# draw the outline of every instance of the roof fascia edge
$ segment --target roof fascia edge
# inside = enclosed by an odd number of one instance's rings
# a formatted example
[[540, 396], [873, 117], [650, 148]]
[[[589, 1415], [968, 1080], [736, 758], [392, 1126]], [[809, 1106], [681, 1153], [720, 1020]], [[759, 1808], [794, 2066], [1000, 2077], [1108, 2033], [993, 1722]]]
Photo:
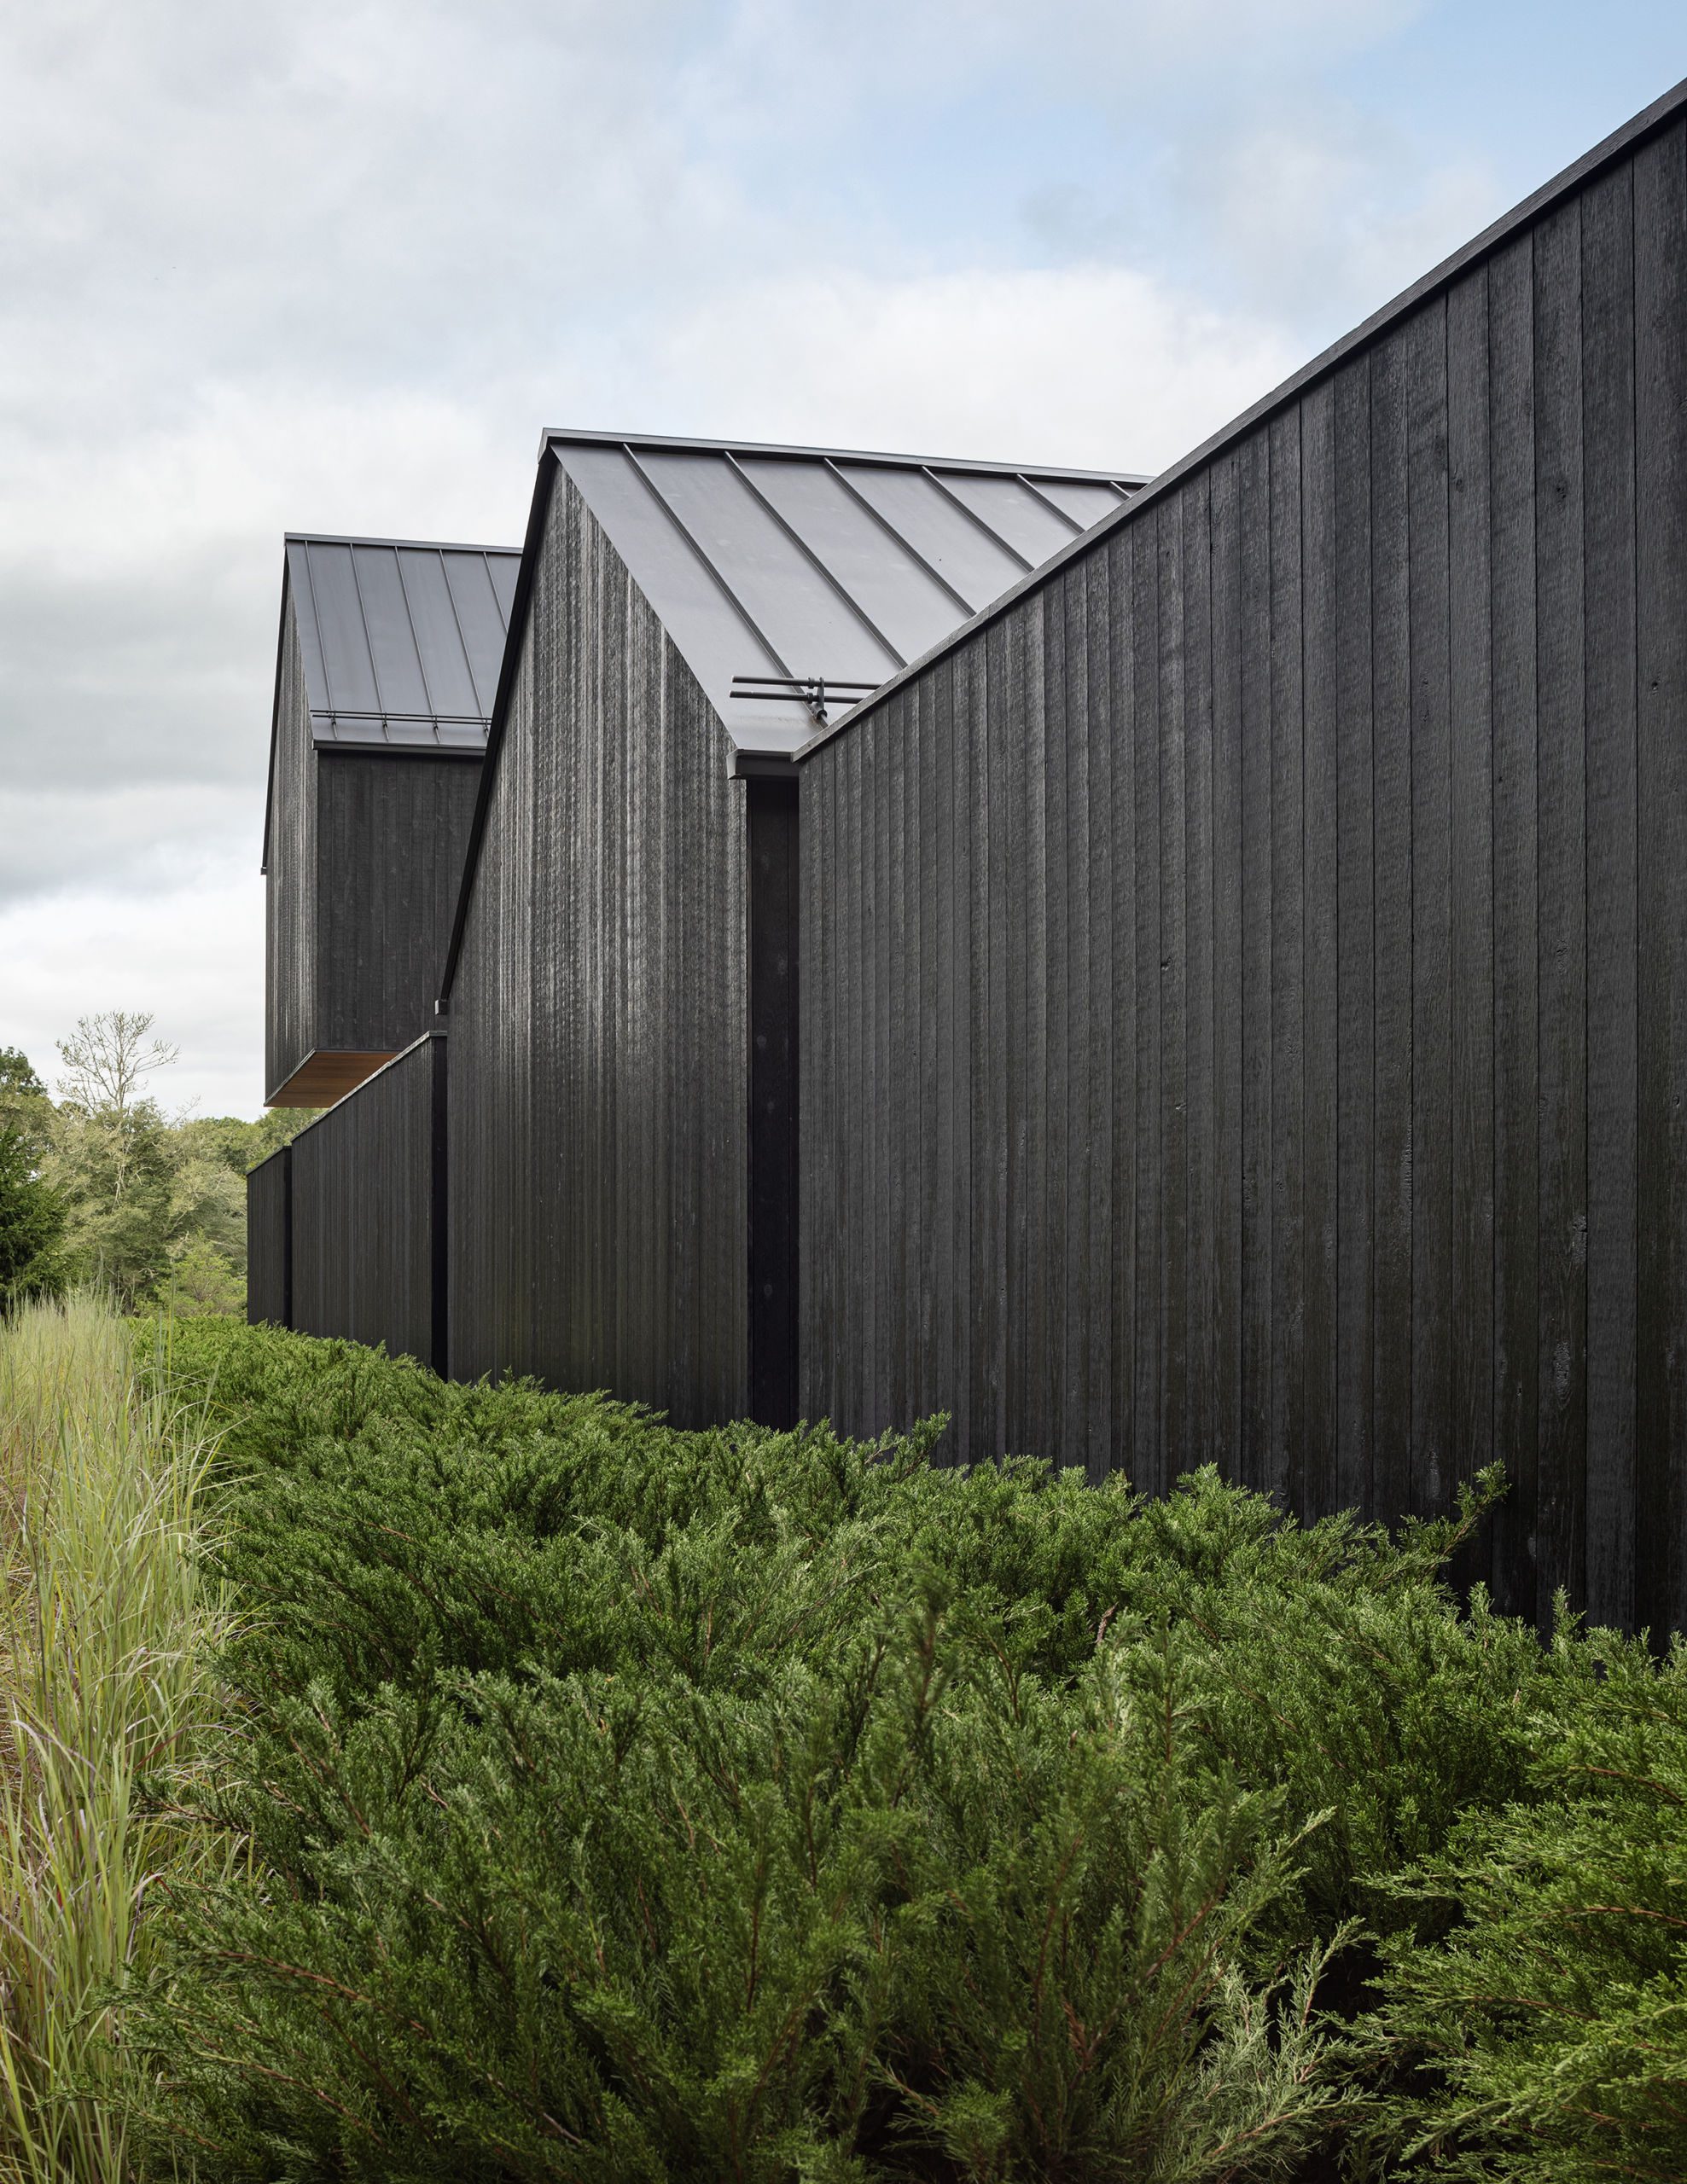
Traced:
[[390, 756], [393, 758], [483, 761], [486, 748], [423, 742], [356, 741], [346, 738], [313, 739], [313, 747], [319, 756], [331, 758], [340, 753], [350, 756]]
[[1009, 478], [1042, 477], [1062, 482], [1085, 482], [1116, 486], [1128, 483], [1137, 490], [1149, 480], [1139, 473], [1124, 470], [1102, 470], [833, 448], [733, 439], [711, 439], [646, 433], [626, 433], [550, 427], [542, 432], [541, 445], [579, 445], [766, 456], [796, 461], [828, 460], [1005, 476]]
[[310, 531], [287, 531], [283, 535], [285, 543], [359, 546], [399, 549], [508, 557], [520, 550], [510, 547], [464, 542], [416, 539], [358, 533], [350, 534]]
[[441, 1003], [449, 1003], [460, 958], [497, 775], [510, 700], [527, 625], [537, 564], [558, 466], [546, 435], [541, 441], [536, 482], [522, 548], [507, 633], [453, 921], [438, 998]]
[[893, 695], [934, 663], [1001, 618], [1103, 539], [1123, 527], [1250, 431], [1284, 409], [1391, 326], [1492, 255], [1547, 210], [1662, 130], [1687, 108], [1687, 79], [1684, 79], [1556, 175], [1190, 451], [1153, 478], [1145, 486], [1020, 580], [800, 747], [793, 756], [800, 765]]

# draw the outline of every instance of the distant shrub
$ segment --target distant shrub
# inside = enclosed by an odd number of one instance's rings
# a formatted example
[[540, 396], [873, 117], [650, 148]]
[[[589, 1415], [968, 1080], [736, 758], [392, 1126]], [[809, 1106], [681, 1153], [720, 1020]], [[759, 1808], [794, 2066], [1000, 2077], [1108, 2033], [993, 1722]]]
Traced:
[[516, 1385], [459, 1388], [358, 1347], [204, 1321], [175, 1326], [156, 1367], [224, 1432], [225, 1575], [249, 1617], [225, 1664], [247, 1732], [214, 1812], [252, 1842], [250, 1878], [172, 1899], [172, 1966], [134, 2027], [177, 2088], [156, 2124], [192, 2146], [202, 2178], [1236, 2178], [1285, 2175], [1354, 2111], [1345, 2040], [1313, 2001], [1360, 1989], [1353, 1921], [1382, 1932], [1418, 1916], [1387, 1884], [1446, 1845], [1462, 1809], [1530, 1798], [1535, 1721], [1587, 1676], [1579, 1654], [1453, 1600], [1440, 1575], [1457, 1528], [1419, 1527], [1397, 1543], [1347, 1519], [1305, 1529], [1205, 1472], [1161, 1502], [1026, 1461], [959, 1472], [929, 1462], [934, 1428], [868, 1449], [819, 1431], [679, 1432], [629, 1407]]

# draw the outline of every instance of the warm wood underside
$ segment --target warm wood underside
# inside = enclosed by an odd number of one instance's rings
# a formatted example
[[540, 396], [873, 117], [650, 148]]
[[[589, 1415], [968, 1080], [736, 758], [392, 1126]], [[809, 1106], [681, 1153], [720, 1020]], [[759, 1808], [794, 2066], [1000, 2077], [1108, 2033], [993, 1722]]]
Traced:
[[314, 1051], [283, 1084], [268, 1097], [265, 1104], [271, 1107], [318, 1107], [330, 1106], [355, 1089], [393, 1057], [396, 1049], [380, 1051], [323, 1050]]

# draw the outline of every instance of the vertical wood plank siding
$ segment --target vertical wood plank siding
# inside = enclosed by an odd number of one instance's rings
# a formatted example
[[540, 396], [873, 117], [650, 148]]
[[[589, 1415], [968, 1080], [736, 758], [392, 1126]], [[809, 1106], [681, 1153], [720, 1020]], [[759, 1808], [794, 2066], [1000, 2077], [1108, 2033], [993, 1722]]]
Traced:
[[317, 893], [316, 769], [303, 662], [289, 584], [284, 590], [278, 665], [270, 821], [265, 866], [266, 968], [265, 1082], [268, 1093], [280, 1089], [318, 1043], [317, 1038]]
[[291, 1322], [292, 1305], [290, 1147], [281, 1147], [247, 1176], [247, 1321], [251, 1323], [288, 1327]]
[[750, 1414], [762, 1423], [787, 1427], [797, 1423], [798, 1202], [798, 816], [796, 784], [792, 781], [753, 780], [747, 783], [749, 872], [748, 1236]]
[[480, 758], [432, 752], [368, 753], [325, 748], [317, 756], [318, 956], [314, 1045], [318, 1048], [377, 1051], [400, 1049], [431, 1030], [475, 799]]
[[1480, 1566], [1510, 1608], [1544, 1615], [1558, 1587], [1606, 1621], [1687, 1620], [1687, 125], [1677, 116], [1557, 196], [822, 744], [801, 767], [803, 1187], [802, 1409], [869, 1435], [946, 1409], [957, 1459], [1026, 1449], [1157, 1489], [1205, 1460], [1313, 1513], [1354, 1503], [1382, 1519], [1445, 1508], [1475, 1467], [1498, 1455], [1513, 1490]]
[[566, 474], [553, 489], [451, 1002], [451, 1356], [459, 1375], [530, 1371], [566, 1388], [607, 1387], [693, 1424], [743, 1414], [748, 1403], [748, 868], [744, 783], [729, 778], [730, 745], [709, 703]]
[[298, 1332], [385, 1345], [390, 1355], [406, 1355], [442, 1369], [445, 1361], [436, 1355], [434, 1242], [443, 1199], [436, 1143], [438, 1106], [444, 1079], [435, 1058], [440, 1036], [430, 1034], [415, 1043], [295, 1138], [291, 1146], [292, 1325]]
[[404, 1048], [431, 1029], [480, 770], [479, 755], [400, 749], [375, 752], [314, 746], [291, 591], [284, 599], [278, 677], [275, 768], [266, 872], [266, 1086], [272, 1095], [317, 1050], [389, 1051]]

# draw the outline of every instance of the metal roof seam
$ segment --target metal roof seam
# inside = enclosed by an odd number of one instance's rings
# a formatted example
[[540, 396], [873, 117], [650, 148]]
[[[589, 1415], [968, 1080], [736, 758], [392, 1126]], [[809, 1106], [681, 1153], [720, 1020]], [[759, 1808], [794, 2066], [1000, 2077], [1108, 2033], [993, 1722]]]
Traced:
[[1087, 526], [1079, 524], [1064, 509], [1035, 484], [1033, 477], [1020, 472], [1015, 474], [1016, 481], [1034, 495], [1036, 498], [1068, 527], [1074, 535], [1080, 534]]
[[[315, 575], [309, 540], [301, 542], [305, 549], [303, 556], [306, 585], [309, 592], [312, 627], [319, 634], [322, 625], [321, 614], [317, 597]], [[329, 711], [334, 707], [333, 680], [325, 648], [322, 644], [318, 635], [317, 648], [323, 680], [324, 693], [328, 699]]]
[[923, 473], [948, 502], [962, 513], [978, 530], [994, 542], [1023, 570], [1028, 572], [1037, 566], [939, 479], [928, 466], [922, 466]]
[[863, 509], [929, 576], [968, 616], [974, 611], [969, 601], [928, 558], [848, 479], [844, 464], [826, 457], [826, 468], [836, 478], [857, 506]]
[[349, 549], [353, 591], [365, 646], [369, 654], [371, 678], [378, 707], [381, 712], [384, 728], [386, 710], [379, 669], [375, 656], [375, 649], [369, 627], [358, 566], [356, 544]]
[[[1035, 565], [1027, 556], [1081, 533], [1081, 517], [1096, 497], [1112, 506], [1126, 496], [1117, 473], [776, 446], [557, 430], [545, 433], [506, 630], [482, 773], [439, 992], [448, 1002], [469, 929], [480, 856], [512, 712], [515, 678], [538, 619], [571, 610], [541, 590], [538, 577], [559, 473], [666, 632], [665, 675], [684, 661], [721, 727], [734, 766], [783, 759], [812, 741], [814, 725], [794, 689], [808, 675], [858, 678], [864, 693], [908, 671], [898, 663], [929, 653], [943, 631], [966, 622]], [[741, 704], [740, 674], [790, 679], [789, 703]], [[473, 621], [468, 594], [458, 603]]]
[[623, 444], [624, 453], [665, 515], [710, 576], [736, 614], [784, 675], [792, 674], [789, 664], [761, 628], [759, 622], [728, 581], [715, 559], [707, 554], [639, 459], [632, 443]]
[[820, 556], [744, 470], [730, 447], [721, 450], [735, 473], [783, 533], [788, 537], [853, 615], [891, 657], [898, 667], [906, 665], [906, 658], [876, 624], [857, 600]]
[[[441, 574], [457, 641], [462, 654], [463, 665], [469, 688], [479, 699], [479, 692], [467, 639], [462, 629], [461, 614], [442, 552], [440, 558]], [[507, 637], [507, 624], [486, 555], [482, 553], [479, 557], [486, 573], [497, 613], [501, 629]]]
[[[418, 673], [423, 694], [428, 702], [428, 717], [437, 725], [441, 715], [434, 702], [416, 626], [402, 556], [395, 555], [399, 588], [413, 647], [416, 652]], [[445, 579], [444, 555], [438, 555], [442, 583]], [[448, 601], [451, 595], [447, 581], [445, 586]], [[455, 624], [455, 608], [453, 603], [453, 620]]]

